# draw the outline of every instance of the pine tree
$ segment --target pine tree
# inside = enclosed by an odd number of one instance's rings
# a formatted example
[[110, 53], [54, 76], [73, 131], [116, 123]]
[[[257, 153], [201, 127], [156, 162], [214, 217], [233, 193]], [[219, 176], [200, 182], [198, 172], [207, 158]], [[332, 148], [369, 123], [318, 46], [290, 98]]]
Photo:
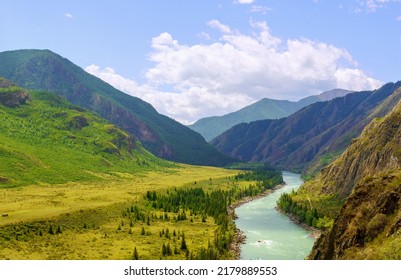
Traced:
[[169, 242], [166, 247], [166, 254], [168, 255], [172, 255], [172, 251]]
[[54, 233], [54, 231], [52, 225], [50, 225], [48, 232], [48, 233], [53, 235]]
[[138, 260], [139, 258], [138, 252], [136, 247], [135, 246], [133, 254], [133, 258], [134, 260]]
[[185, 236], [183, 232], [182, 234], [181, 243], [180, 249], [183, 251], [187, 250], [187, 245], [185, 240]]

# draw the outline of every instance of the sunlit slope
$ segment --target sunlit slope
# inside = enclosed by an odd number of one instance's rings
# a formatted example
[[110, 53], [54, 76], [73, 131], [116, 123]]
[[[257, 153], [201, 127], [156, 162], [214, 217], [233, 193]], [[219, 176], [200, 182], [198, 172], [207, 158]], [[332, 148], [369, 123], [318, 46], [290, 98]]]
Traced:
[[0, 187], [10, 187], [34, 184], [50, 184], [77, 181], [90, 181], [109, 176], [120, 177], [119, 173], [135, 174], [136, 172], [171, 165], [166, 162], [155, 157], [144, 149], [134, 137], [94, 114], [69, 103], [63, 98], [52, 93], [28, 91], [22, 89], [7, 81], [2, 78], [0, 92]]

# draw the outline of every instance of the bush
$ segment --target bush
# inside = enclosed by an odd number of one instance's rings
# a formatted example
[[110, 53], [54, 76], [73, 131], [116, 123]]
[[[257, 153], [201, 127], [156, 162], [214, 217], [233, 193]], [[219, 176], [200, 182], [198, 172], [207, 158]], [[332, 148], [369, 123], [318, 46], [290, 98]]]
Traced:
[[387, 216], [384, 214], [378, 213], [380, 214], [376, 214], [368, 223], [366, 227], [366, 237], [368, 240], [368, 241], [373, 239], [383, 230], [387, 223]]

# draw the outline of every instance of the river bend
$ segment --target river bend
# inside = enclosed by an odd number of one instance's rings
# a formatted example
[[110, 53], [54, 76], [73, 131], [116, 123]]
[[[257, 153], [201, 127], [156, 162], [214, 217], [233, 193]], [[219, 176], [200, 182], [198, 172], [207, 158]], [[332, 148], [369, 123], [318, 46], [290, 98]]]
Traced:
[[236, 225], [246, 236], [246, 243], [241, 246], [241, 255], [240, 259], [248, 260], [252, 259], [273, 260], [291, 260], [304, 259], [309, 253], [313, 245], [314, 241], [309, 232], [301, 227], [295, 224], [286, 216], [276, 210], [276, 202], [282, 193], [298, 189], [303, 182], [299, 174], [287, 172], [283, 172], [283, 178], [286, 184], [284, 187], [265, 197], [252, 201], [241, 206], [236, 209], [237, 216]]

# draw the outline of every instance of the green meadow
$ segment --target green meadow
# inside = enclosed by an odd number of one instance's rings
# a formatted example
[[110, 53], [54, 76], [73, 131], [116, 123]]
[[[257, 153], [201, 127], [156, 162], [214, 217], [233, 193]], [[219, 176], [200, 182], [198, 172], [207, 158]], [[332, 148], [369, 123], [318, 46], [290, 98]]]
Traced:
[[134, 137], [96, 114], [71, 104], [61, 97], [51, 93], [39, 91], [26, 91], [1, 78], [0, 80], [0, 259], [201, 259], [230, 259], [235, 257], [231, 247], [235, 240], [235, 226], [232, 215], [226, 211], [229, 205], [245, 197], [257, 195], [281, 182], [280, 173], [269, 170], [258, 172], [242, 171], [211, 167], [193, 166], [170, 162], [158, 158], [146, 151]]
[[[207, 248], [209, 242], [213, 242], [217, 226], [211, 216], [202, 222], [202, 215], [191, 215], [188, 211], [186, 220], [176, 221], [177, 213], [151, 209], [144, 197], [149, 190], [163, 193], [170, 189], [200, 187], [206, 190], [231, 188], [234, 184], [238, 187], [246, 186], [245, 182], [236, 182], [233, 178], [238, 172], [218, 168], [187, 166], [183, 165], [168, 172], [148, 172], [140, 175], [122, 174], [119, 180], [105, 178], [102, 182], [90, 183], [71, 183], [55, 185], [29, 186], [2, 189], [0, 197], [0, 213], [8, 213], [8, 217], [0, 217], [0, 259], [133, 259], [135, 246], [140, 259], [186, 259], [186, 251], [180, 249], [183, 234], [190, 251], [196, 252], [202, 247]], [[133, 205], [145, 216], [145, 221], [132, 219], [128, 216]], [[169, 245], [171, 249], [177, 248], [176, 254], [162, 256], [162, 244]], [[168, 214], [168, 219], [164, 219], [164, 214]]]

